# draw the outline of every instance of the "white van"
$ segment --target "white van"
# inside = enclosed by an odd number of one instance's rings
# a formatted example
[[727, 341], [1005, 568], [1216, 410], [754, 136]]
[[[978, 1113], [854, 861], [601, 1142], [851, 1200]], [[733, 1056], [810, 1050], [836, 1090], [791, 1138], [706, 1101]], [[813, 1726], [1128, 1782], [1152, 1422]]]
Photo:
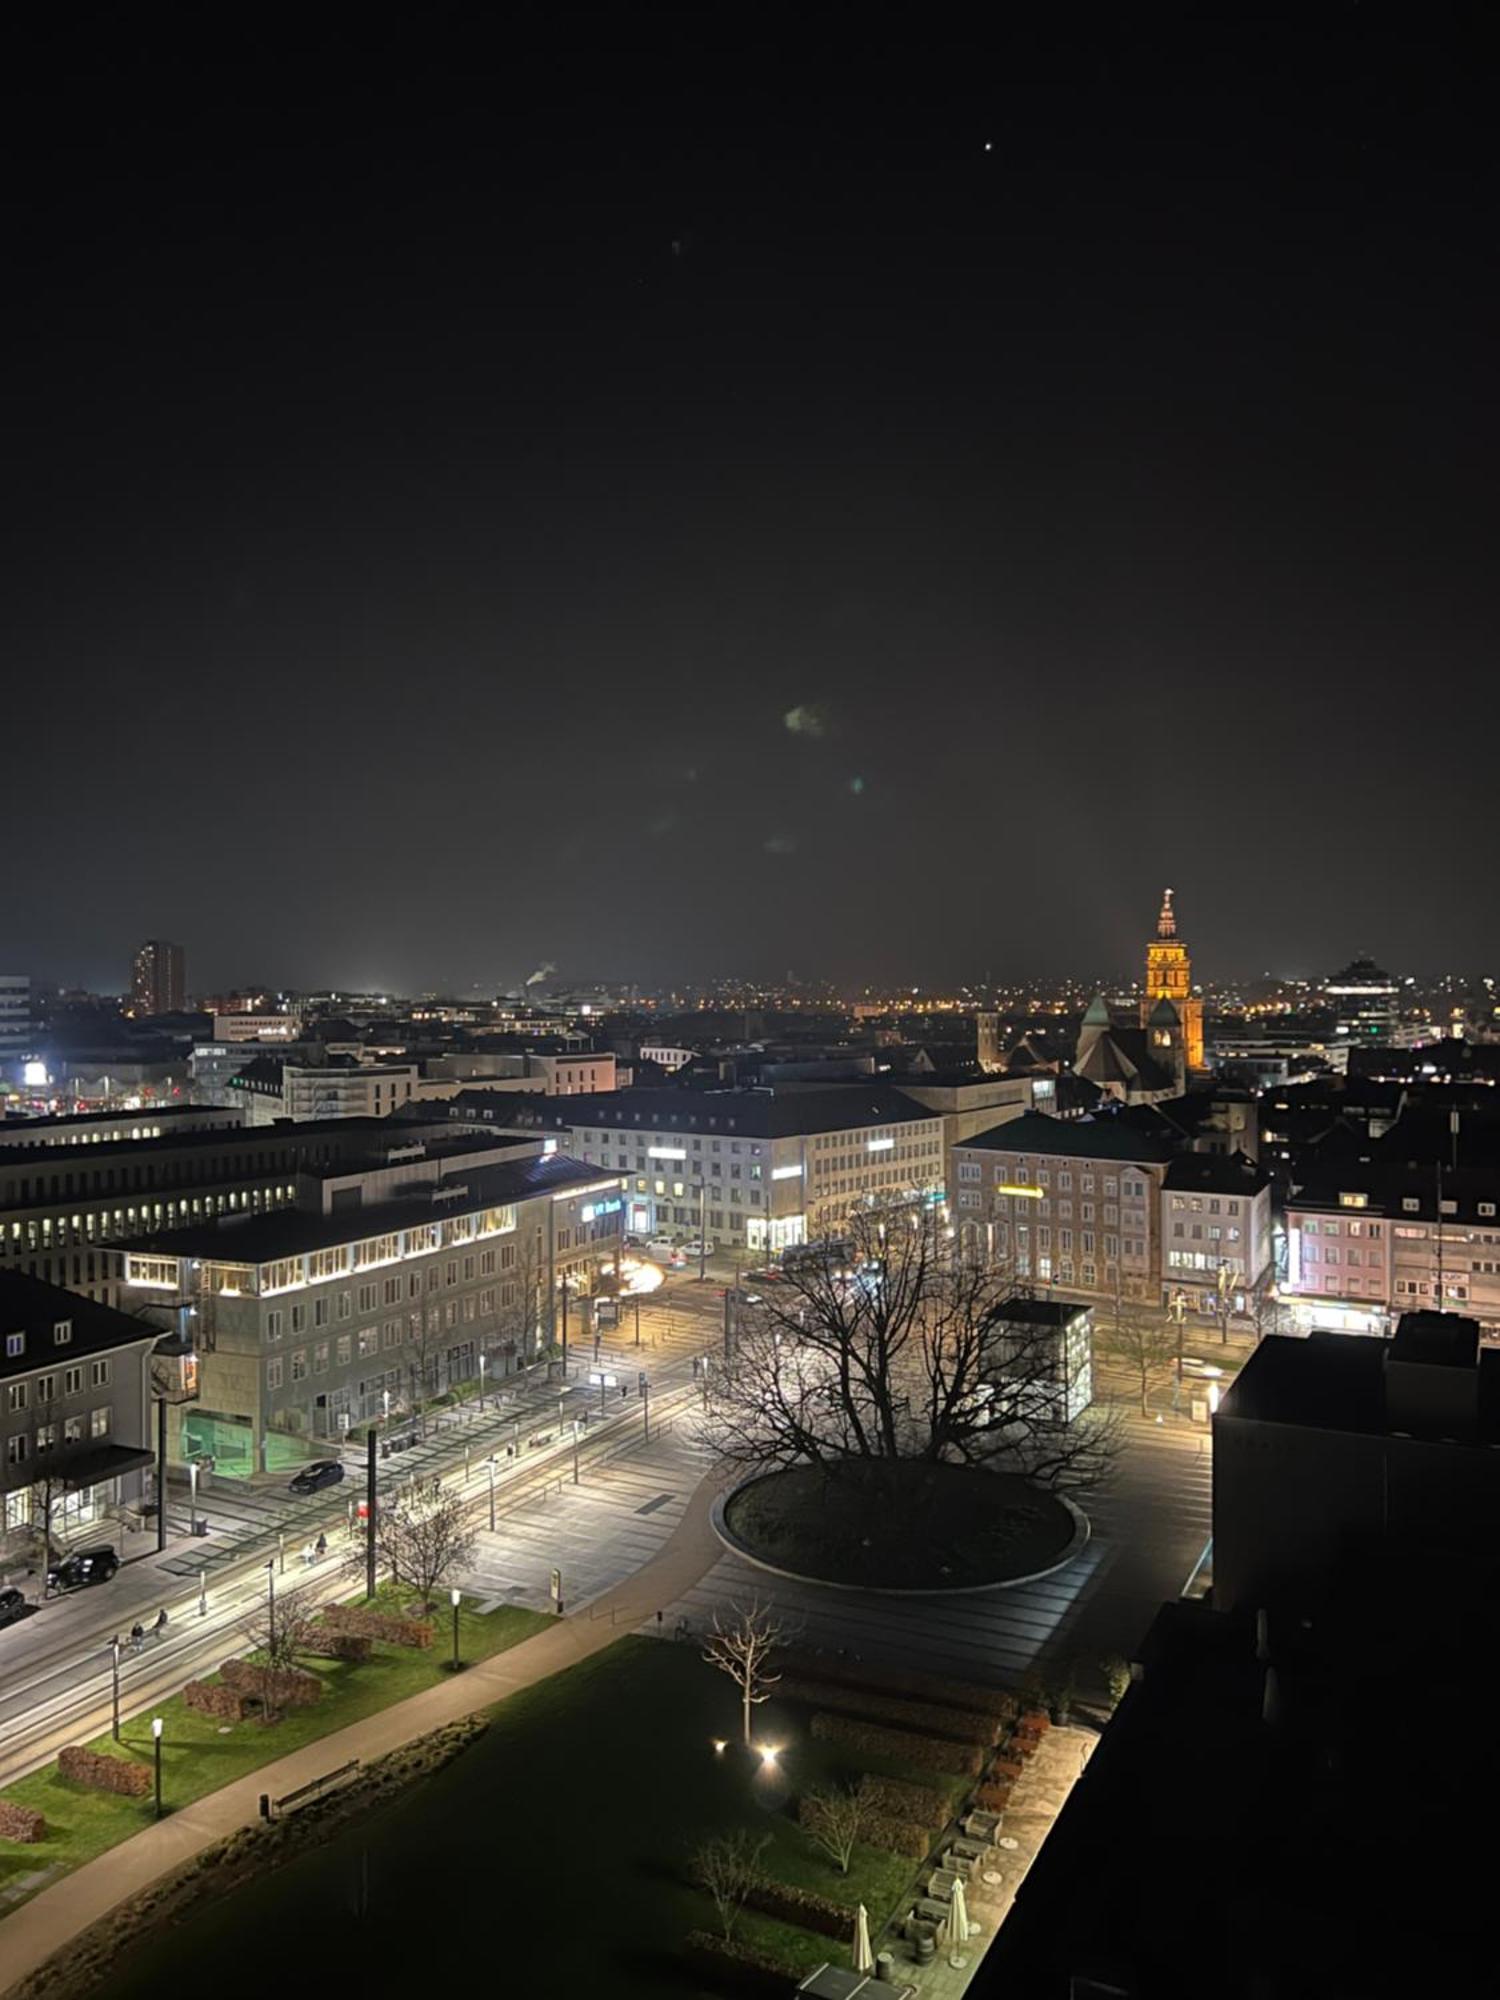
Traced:
[[653, 1261], [673, 1267], [680, 1267], [686, 1262], [680, 1246], [665, 1238], [653, 1238], [644, 1244], [644, 1254]]

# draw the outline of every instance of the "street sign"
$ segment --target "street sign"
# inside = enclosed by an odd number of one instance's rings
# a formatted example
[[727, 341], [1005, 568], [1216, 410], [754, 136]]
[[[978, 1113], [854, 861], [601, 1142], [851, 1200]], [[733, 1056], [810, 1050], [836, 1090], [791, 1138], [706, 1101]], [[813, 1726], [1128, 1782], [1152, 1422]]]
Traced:
[[555, 1567], [551, 1571], [551, 1595], [555, 1603], [560, 1603], [562, 1596], [562, 1581], [560, 1569]]
[[613, 1387], [617, 1385], [617, 1378], [615, 1374], [600, 1370], [590, 1371], [589, 1380], [592, 1385], [602, 1387]]

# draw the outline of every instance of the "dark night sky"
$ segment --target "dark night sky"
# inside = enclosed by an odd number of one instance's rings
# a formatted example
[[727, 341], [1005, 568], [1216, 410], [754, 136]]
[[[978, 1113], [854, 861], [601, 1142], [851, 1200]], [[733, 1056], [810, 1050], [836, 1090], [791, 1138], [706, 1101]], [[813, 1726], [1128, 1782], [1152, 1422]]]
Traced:
[[1324, 970], [1362, 948], [1398, 968], [1494, 964], [1500, 903], [1491, 890], [1496, 238], [1488, 48], [1461, 13], [1311, 6], [1226, 24], [1124, 9], [1105, 30], [1069, 9], [1029, 39], [965, 45], [923, 14], [900, 45], [834, 50], [803, 31], [711, 48], [686, 16], [525, 14], [504, 44], [385, 42], [245, 52], [55, 46], [12, 68], [3, 325], [7, 894], [0, 969], [115, 986], [139, 936], [182, 938], [194, 988], [245, 981], [492, 987], [550, 959], [567, 974], [662, 979], [729, 972], [908, 980], [1131, 968], [1169, 880], [1202, 974]]

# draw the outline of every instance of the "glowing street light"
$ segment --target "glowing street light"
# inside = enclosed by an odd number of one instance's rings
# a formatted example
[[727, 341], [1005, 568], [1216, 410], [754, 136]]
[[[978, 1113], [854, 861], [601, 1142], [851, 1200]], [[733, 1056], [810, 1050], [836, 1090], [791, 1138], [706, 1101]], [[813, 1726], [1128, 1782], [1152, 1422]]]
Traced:
[[456, 1586], [451, 1588], [450, 1595], [453, 1618], [453, 1649], [452, 1668], [456, 1672], [460, 1667], [459, 1646], [459, 1616], [461, 1601], [461, 1590]]
[[162, 1785], [162, 1743], [163, 1719], [158, 1715], [152, 1719], [152, 1732], [154, 1744], [155, 1816], [159, 1820], [163, 1812]]

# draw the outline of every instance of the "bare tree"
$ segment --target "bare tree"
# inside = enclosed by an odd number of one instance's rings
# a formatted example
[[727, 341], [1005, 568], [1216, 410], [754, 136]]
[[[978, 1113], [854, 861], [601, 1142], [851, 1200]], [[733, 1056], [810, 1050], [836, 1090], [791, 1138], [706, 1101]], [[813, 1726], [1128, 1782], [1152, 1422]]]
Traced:
[[1129, 1371], [1138, 1390], [1141, 1415], [1148, 1415], [1151, 1386], [1170, 1375], [1175, 1365], [1178, 1340], [1176, 1327], [1170, 1320], [1139, 1303], [1117, 1296], [1110, 1310], [1104, 1344], [1108, 1353]]
[[376, 1520], [377, 1553], [398, 1583], [418, 1593], [424, 1611], [432, 1609], [436, 1594], [472, 1557], [476, 1537], [460, 1499], [440, 1492], [395, 1498], [381, 1503]]
[[693, 1852], [690, 1863], [693, 1879], [708, 1892], [715, 1904], [725, 1941], [730, 1941], [745, 1901], [761, 1874], [760, 1859], [770, 1839], [769, 1833], [756, 1838], [746, 1829], [741, 1828], [731, 1834], [704, 1840]]
[[733, 1356], [713, 1375], [702, 1428], [711, 1447], [732, 1462], [761, 1469], [811, 1463], [835, 1478], [856, 1469], [878, 1499], [881, 1467], [902, 1460], [985, 1463], [1022, 1472], [1048, 1486], [1086, 1488], [1101, 1479], [1113, 1455], [1111, 1428], [1103, 1414], [1067, 1423], [1057, 1331], [1004, 1309], [1021, 1289], [1007, 1270], [959, 1260], [925, 1203], [857, 1209], [838, 1244], [798, 1260], [786, 1280], [741, 1313]]
[[872, 1817], [869, 1801], [862, 1788], [834, 1787], [813, 1790], [804, 1797], [800, 1818], [813, 1841], [829, 1856], [842, 1874], [847, 1874], [855, 1847], [862, 1837]]
[[308, 1645], [317, 1608], [315, 1588], [304, 1586], [283, 1591], [273, 1599], [260, 1600], [241, 1627], [254, 1653], [250, 1665], [256, 1672], [263, 1715], [268, 1722], [276, 1720], [279, 1676], [296, 1666], [299, 1656]]
[[763, 1607], [757, 1598], [748, 1606], [732, 1605], [733, 1622], [726, 1625], [716, 1610], [703, 1658], [732, 1679], [741, 1692], [743, 1743], [748, 1747], [751, 1741], [751, 1709], [767, 1700], [781, 1676], [770, 1669], [775, 1650], [788, 1644], [794, 1635], [769, 1605]]

